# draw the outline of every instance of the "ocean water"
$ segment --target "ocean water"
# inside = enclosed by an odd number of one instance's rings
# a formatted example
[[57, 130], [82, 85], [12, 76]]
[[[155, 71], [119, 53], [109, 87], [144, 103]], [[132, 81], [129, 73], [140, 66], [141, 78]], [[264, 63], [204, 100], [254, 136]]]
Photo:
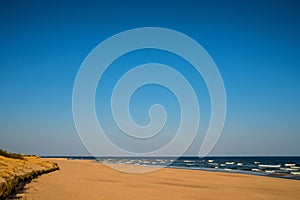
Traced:
[[300, 180], [300, 157], [207, 157], [203, 158], [193, 157], [183, 157], [176, 159], [171, 157], [151, 158], [104, 158], [82, 157], [67, 157], [70, 159], [94, 159], [100, 162], [111, 164], [129, 164], [145, 166], [161, 166], [171, 168], [177, 168], [191, 170], [225, 171], [226, 172], [251, 174], [266, 176], [294, 179]]

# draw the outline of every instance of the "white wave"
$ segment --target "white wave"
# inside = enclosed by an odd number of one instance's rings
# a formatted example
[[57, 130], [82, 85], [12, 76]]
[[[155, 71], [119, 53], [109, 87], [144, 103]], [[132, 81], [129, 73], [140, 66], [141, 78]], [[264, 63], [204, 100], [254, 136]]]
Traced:
[[296, 175], [300, 175], [300, 172], [291, 172], [291, 174]]
[[208, 160], [208, 163], [213, 163], [215, 161], [213, 160]]
[[194, 166], [194, 164], [190, 163], [185, 164], [188, 166]]
[[196, 162], [195, 161], [191, 160], [184, 160], [184, 163]]
[[237, 163], [238, 166], [242, 166], [244, 164], [242, 163]]
[[266, 173], [275, 173], [277, 171], [273, 170], [265, 170]]
[[267, 165], [261, 164], [257, 166], [260, 166], [258, 167], [265, 168], [279, 168], [282, 166], [280, 164], [276, 165]]
[[280, 168], [280, 170], [289, 171], [297, 171], [297, 169], [289, 168]]
[[236, 163], [234, 162], [225, 162], [226, 165], [234, 165]]
[[289, 167], [293, 167], [297, 164], [294, 164], [286, 163], [285, 166]]
[[300, 167], [296, 166], [294, 166], [290, 168], [294, 169], [300, 169]]

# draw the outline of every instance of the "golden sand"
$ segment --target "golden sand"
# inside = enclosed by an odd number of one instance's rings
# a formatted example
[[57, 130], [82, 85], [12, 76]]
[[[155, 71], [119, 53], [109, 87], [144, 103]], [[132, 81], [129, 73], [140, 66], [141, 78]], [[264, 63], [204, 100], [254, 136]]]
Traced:
[[[41, 199], [45, 200], [74, 199], [162, 199], [258, 199], [300, 199], [300, 181], [241, 174], [226, 173], [220, 172], [212, 172], [193, 170], [186, 170], [165, 168], [154, 172], [142, 174], [130, 174], [117, 171], [94, 161], [71, 160], [61, 159], [51, 159], [59, 164], [61, 170], [44, 175], [33, 181], [26, 186], [26, 191], [24, 195], [24, 199]], [[125, 166], [128, 167], [139, 168], [143, 166]]]

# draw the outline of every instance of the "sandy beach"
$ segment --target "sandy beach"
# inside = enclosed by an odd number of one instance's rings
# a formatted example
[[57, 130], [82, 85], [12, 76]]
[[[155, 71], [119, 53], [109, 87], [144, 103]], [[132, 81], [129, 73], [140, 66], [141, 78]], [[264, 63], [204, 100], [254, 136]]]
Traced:
[[[300, 181], [249, 175], [218, 172], [212, 172], [191, 170], [169, 169], [165, 168], [154, 172], [143, 174], [130, 174], [114, 170], [102, 164], [93, 161], [56, 159], [49, 159], [58, 163], [61, 169], [52, 173], [43, 175], [26, 185], [24, 194], [20, 195], [25, 199], [42, 199], [46, 200], [67, 199], [235, 199], [300, 199]], [[128, 167], [143, 167], [141, 166], [125, 166]]]

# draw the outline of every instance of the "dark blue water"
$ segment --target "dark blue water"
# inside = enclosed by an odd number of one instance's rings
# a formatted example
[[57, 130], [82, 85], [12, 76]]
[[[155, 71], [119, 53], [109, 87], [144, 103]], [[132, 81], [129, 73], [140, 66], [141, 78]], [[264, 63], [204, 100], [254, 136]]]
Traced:
[[242, 173], [258, 175], [275, 177], [295, 179], [300, 180], [300, 157], [208, 157], [204, 158], [192, 157], [182, 157], [178, 159], [171, 158], [167, 157], [155, 158], [105, 158], [83, 157], [66, 157], [72, 159], [91, 159], [110, 164], [130, 164], [146, 166], [162, 166], [172, 168], [176, 168], [196, 170], [223, 171], [237, 173]]

